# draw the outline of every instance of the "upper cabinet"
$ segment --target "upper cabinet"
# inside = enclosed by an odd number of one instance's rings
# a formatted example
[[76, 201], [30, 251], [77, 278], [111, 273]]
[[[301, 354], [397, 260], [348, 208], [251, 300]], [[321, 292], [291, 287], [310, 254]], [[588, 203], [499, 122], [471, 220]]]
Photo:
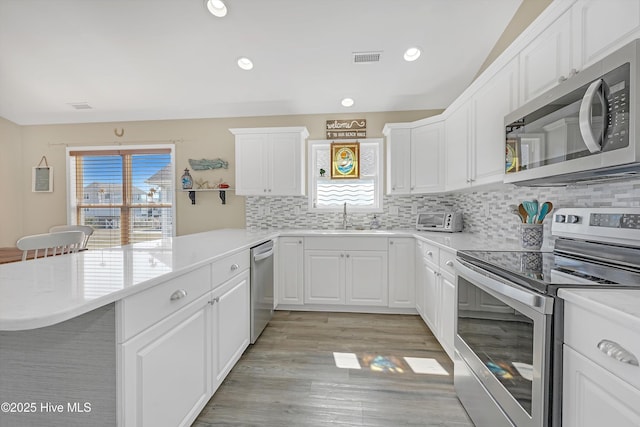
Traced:
[[581, 69], [590, 65], [640, 36], [640, 2], [636, 0], [580, 0], [572, 8], [572, 22], [575, 36], [574, 61], [576, 68]]
[[291, 195], [298, 196], [305, 194], [304, 176], [305, 170], [304, 143], [309, 134], [305, 127], [285, 127], [281, 128], [243, 128], [229, 129], [235, 136], [236, 180], [236, 194], [240, 195], [285, 196]]
[[518, 61], [512, 60], [479, 89], [471, 98], [448, 116], [445, 121], [446, 159], [446, 190], [451, 191], [477, 185], [483, 185], [502, 181], [504, 175], [505, 155], [504, 116], [517, 107], [518, 99]]
[[387, 124], [383, 131], [387, 139], [387, 194], [401, 195], [412, 194], [421, 194], [440, 191], [444, 189], [444, 183], [445, 171], [443, 162], [444, 156], [444, 126], [442, 121], [409, 127], [405, 124]]
[[519, 57], [521, 73], [520, 84], [520, 98], [524, 104], [555, 86], [561, 81], [567, 78], [574, 72], [576, 67], [573, 63], [572, 42], [571, 10], [562, 15], [521, 51]]

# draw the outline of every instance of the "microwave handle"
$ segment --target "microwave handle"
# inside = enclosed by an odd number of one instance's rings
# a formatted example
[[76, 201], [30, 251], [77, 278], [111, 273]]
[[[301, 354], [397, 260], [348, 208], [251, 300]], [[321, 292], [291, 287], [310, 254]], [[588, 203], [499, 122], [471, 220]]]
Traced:
[[601, 89], [603, 82], [602, 78], [591, 83], [582, 100], [579, 113], [579, 128], [584, 141], [588, 149], [592, 153], [596, 153], [602, 150], [602, 140], [594, 134], [591, 124], [592, 108], [592, 102], [597, 95], [603, 107], [603, 111], [606, 111], [607, 106], [601, 93]]

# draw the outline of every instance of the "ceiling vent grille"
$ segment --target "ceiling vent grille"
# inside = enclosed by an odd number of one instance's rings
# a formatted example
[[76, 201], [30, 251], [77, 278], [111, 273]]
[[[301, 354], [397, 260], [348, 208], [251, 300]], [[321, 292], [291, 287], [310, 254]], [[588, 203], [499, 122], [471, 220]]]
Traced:
[[353, 52], [353, 62], [357, 64], [368, 63], [372, 63], [379, 62], [382, 52], [378, 51], [379, 52]]
[[92, 109], [92, 107], [86, 102], [80, 102], [78, 103], [70, 103], [69, 105], [73, 108], [77, 110], [85, 110]]

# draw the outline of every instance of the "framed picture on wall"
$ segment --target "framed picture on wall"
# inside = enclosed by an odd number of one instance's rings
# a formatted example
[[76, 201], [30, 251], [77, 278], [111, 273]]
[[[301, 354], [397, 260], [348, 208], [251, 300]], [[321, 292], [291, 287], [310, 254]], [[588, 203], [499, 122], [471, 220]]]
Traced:
[[334, 143], [331, 144], [331, 157], [332, 161], [331, 174], [331, 179], [358, 179], [360, 175], [359, 166], [359, 142], [349, 143]]
[[53, 192], [53, 168], [49, 166], [47, 162], [46, 157], [43, 157], [38, 165], [32, 168], [32, 192]]

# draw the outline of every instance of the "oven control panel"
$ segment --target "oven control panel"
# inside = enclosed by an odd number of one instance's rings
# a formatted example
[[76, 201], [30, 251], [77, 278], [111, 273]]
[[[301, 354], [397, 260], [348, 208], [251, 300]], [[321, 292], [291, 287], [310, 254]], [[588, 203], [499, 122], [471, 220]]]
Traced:
[[640, 208], [561, 208], [554, 213], [552, 225], [552, 235], [563, 237], [585, 240], [598, 241], [640, 247]]

